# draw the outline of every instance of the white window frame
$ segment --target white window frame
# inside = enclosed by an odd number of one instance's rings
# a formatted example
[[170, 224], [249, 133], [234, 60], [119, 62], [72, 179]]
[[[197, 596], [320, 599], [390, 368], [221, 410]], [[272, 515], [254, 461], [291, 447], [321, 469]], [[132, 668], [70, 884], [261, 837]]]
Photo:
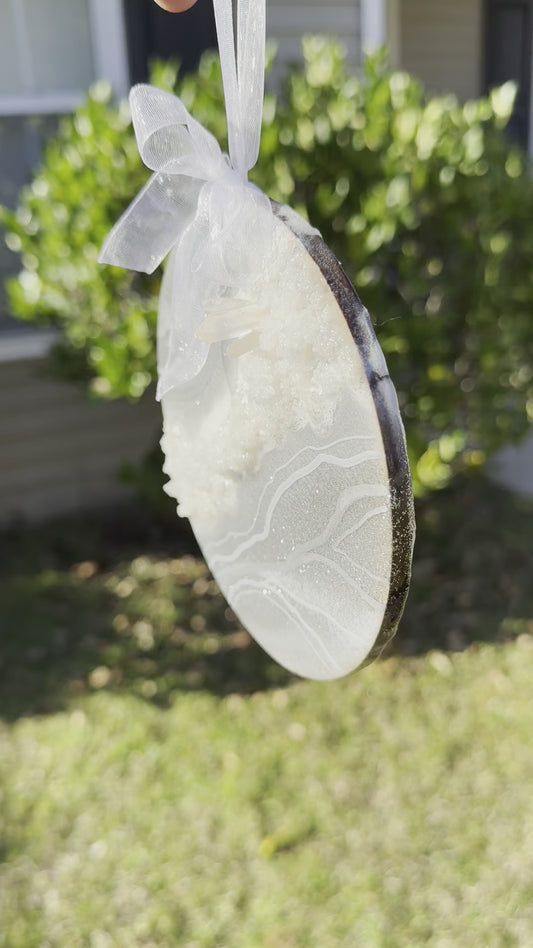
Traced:
[[61, 339], [61, 332], [57, 330], [42, 329], [30, 330], [22, 329], [8, 329], [0, 331], [0, 365], [15, 362], [41, 360], [48, 356], [53, 345]]
[[360, 5], [360, 14], [361, 44], [363, 55], [371, 53], [380, 47], [387, 43], [388, 36], [387, 35], [387, 0], [361, 0]]
[[[93, 59], [94, 63], [95, 79], [108, 79], [111, 83], [116, 96], [121, 97], [127, 93], [129, 86], [129, 73], [126, 36], [123, 5], [123, 0], [88, 0]], [[86, 89], [75, 89], [56, 93], [0, 95], [0, 116], [12, 116], [62, 114], [73, 110], [83, 98]], [[31, 53], [28, 46], [22, 40], [21, 45], [21, 56], [23, 68], [30, 77], [32, 73]], [[21, 36], [24, 36], [25, 28], [22, 10], [15, 1], [13, 9], [19, 25]]]
[[389, 61], [392, 67], [397, 69], [400, 65], [401, 29], [401, 17], [400, 0], [360, 0], [361, 48], [364, 56], [387, 44], [389, 53]]

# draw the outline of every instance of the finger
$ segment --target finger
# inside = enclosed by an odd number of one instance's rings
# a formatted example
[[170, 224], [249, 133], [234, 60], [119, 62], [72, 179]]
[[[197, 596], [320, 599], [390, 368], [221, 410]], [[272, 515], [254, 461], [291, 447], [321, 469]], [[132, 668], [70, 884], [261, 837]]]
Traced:
[[196, 0], [154, 0], [160, 7], [169, 12], [182, 12], [190, 8], [195, 4]]

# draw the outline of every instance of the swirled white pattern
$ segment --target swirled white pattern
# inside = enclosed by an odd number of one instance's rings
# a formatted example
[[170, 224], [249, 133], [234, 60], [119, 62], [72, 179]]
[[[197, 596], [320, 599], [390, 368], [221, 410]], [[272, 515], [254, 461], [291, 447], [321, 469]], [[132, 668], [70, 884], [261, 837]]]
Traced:
[[[247, 629], [276, 660], [298, 674], [317, 679], [337, 678], [361, 664], [371, 649], [381, 628], [389, 593], [392, 556], [392, 525], [390, 491], [382, 438], [374, 402], [359, 354], [335, 299], [315, 263], [289, 229], [277, 221], [275, 249], [243, 317], [243, 306], [236, 307], [240, 327], [253, 328], [254, 340], [237, 359], [228, 356], [228, 343], [213, 343], [207, 365], [192, 387], [170, 392], [163, 398], [165, 469], [170, 477], [168, 492], [180, 499], [180, 512], [188, 514], [211, 569], [227, 599]], [[210, 328], [216, 320], [216, 300], [209, 314]], [[224, 326], [232, 309], [224, 303]], [[260, 321], [253, 316], [253, 306], [262, 313]]]
[[[311, 678], [333, 678], [343, 674], [364, 660], [379, 631], [387, 601], [390, 575], [391, 521], [389, 486], [375, 477], [382, 472], [383, 455], [369, 435], [346, 436], [325, 443], [307, 430], [292, 434], [292, 456], [281, 463], [278, 451], [273, 452], [256, 475], [243, 484], [239, 518], [244, 527], [238, 531], [229, 529], [211, 541], [199, 534], [209, 565], [235, 611], [267, 651], [292, 670]], [[352, 414], [349, 397], [339, 406], [334, 427], [344, 428], [347, 414]]]

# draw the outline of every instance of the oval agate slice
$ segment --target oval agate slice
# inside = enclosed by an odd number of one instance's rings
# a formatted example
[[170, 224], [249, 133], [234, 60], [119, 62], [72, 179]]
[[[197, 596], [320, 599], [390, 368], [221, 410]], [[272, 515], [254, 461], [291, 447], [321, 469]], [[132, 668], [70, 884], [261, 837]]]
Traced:
[[[404, 433], [394, 389], [367, 313], [338, 262], [315, 230], [288, 208], [274, 204], [272, 250], [257, 279], [243, 290], [211, 300], [197, 336], [210, 345], [206, 362], [194, 380], [163, 395], [165, 472], [169, 475], [168, 492], [179, 500], [178, 513], [189, 518], [209, 566], [223, 593], [246, 629], [275, 660], [296, 674], [318, 680], [340, 677], [378, 654], [396, 630], [408, 591], [414, 531], [413, 507]], [[162, 326], [168, 302], [171, 258], [164, 278], [161, 297]], [[159, 358], [164, 362], [164, 337], [161, 333]]]

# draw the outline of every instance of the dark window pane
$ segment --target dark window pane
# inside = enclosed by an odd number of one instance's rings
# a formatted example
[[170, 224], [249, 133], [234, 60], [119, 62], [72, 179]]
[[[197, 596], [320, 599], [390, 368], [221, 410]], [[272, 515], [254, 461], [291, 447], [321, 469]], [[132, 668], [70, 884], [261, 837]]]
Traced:
[[132, 82], [145, 81], [148, 76], [148, 63], [154, 58], [179, 60], [183, 72], [192, 71], [197, 65], [202, 53], [207, 49], [216, 47], [216, 33], [212, 0], [199, 0], [190, 10], [178, 15], [165, 12], [150, 0], [127, 0], [127, 21], [130, 67]]
[[531, 0], [490, 0], [487, 6], [486, 84], [488, 89], [512, 79], [519, 84], [515, 108], [509, 127], [509, 134], [526, 147], [528, 139], [531, 77], [531, 33], [533, 24]]

